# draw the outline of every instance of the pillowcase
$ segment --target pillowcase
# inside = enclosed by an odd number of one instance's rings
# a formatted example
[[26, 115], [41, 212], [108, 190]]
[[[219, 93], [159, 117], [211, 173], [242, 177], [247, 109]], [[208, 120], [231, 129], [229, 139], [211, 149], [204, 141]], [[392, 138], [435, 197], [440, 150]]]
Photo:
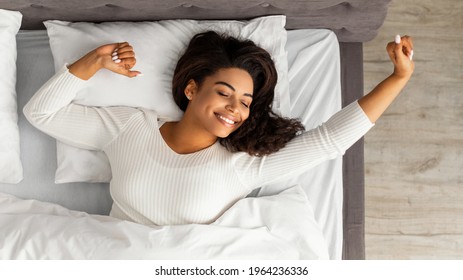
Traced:
[[[144, 76], [131, 79], [124, 76], [115, 74], [105, 69], [100, 70], [89, 81], [88, 87], [77, 94], [74, 103], [92, 106], [113, 106], [122, 105], [148, 108], [157, 112], [160, 117], [166, 120], [179, 120], [183, 114], [173, 100], [171, 86], [173, 74], [177, 61], [183, 53], [193, 35], [202, 31], [211, 30], [228, 34], [241, 39], [250, 39], [270, 53], [277, 69], [278, 76], [273, 107], [275, 112], [283, 116], [289, 116], [290, 112], [288, 69], [285, 47], [287, 35], [285, 29], [286, 17], [281, 15], [256, 18], [248, 21], [208, 21], [186, 20], [166, 20], [154, 22], [110, 22], [98, 23], [78, 22], [74, 23], [56, 20], [44, 21], [50, 40], [50, 45], [54, 60], [55, 71], [59, 70], [64, 63], [72, 63], [93, 49], [104, 44], [127, 41], [132, 45], [137, 56], [137, 63], [133, 69], [142, 72]], [[82, 181], [91, 182], [108, 182], [111, 177], [110, 166], [104, 153], [79, 149], [57, 142], [58, 167], [55, 176], [55, 183], [61, 183]]]
[[16, 35], [19, 30], [21, 25], [22, 15], [20, 12], [0, 9], [0, 108], [0, 182], [15, 184], [20, 182], [23, 178], [23, 170], [20, 158], [20, 150], [18, 122], [16, 91], [16, 61], [17, 57], [16, 40]]

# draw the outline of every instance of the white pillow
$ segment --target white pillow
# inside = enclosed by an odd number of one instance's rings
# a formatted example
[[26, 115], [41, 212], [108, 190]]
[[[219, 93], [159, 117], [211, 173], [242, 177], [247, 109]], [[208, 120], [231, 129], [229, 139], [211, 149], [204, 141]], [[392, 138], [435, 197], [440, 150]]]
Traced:
[[20, 150], [17, 109], [16, 90], [16, 61], [17, 57], [16, 40], [16, 35], [19, 30], [21, 25], [22, 15], [20, 12], [0, 9], [0, 108], [0, 182], [15, 184], [20, 182], [23, 178], [23, 170], [20, 155]]
[[[74, 102], [85, 105], [96, 106], [108, 106], [123, 105], [154, 109], [163, 119], [178, 120], [184, 114], [173, 101], [171, 86], [174, 69], [178, 60], [194, 34], [207, 30], [223, 32], [236, 37], [250, 39], [270, 53], [274, 61], [278, 74], [278, 81], [275, 91], [274, 110], [280, 115], [289, 116], [290, 112], [288, 69], [285, 47], [287, 35], [285, 28], [286, 18], [283, 14], [258, 18], [248, 21], [208, 21], [186, 20], [167, 20], [155, 22], [106, 22], [98, 24], [83, 22], [72, 23], [63, 21], [51, 20], [44, 22], [50, 39], [50, 45], [54, 59], [55, 71], [59, 70], [64, 63], [71, 63], [83, 56], [89, 51], [103, 44], [127, 41], [132, 45], [137, 57], [137, 63], [133, 69], [142, 72], [145, 76], [131, 79], [124, 76], [115, 74], [105, 69], [100, 70], [90, 80], [87, 89], [79, 92]], [[88, 151], [75, 148], [57, 142], [58, 166], [55, 178], [56, 183], [83, 181], [90, 182], [108, 182], [111, 177], [110, 167], [107, 158], [102, 152]]]

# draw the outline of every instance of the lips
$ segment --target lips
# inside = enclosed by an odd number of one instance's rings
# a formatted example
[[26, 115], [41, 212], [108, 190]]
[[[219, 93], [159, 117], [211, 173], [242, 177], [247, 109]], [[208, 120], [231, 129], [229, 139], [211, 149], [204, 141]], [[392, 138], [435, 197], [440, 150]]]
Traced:
[[238, 121], [234, 117], [222, 115], [217, 113], [215, 113], [216, 116], [218, 120], [226, 126], [229, 127], [233, 127]]

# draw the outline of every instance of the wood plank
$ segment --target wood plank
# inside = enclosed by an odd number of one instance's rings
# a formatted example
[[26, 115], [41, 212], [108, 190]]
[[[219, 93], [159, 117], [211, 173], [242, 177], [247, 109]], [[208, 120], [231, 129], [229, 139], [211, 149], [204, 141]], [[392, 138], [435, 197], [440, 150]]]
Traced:
[[366, 236], [366, 243], [370, 245], [366, 247], [366, 253], [367, 259], [380, 259], [417, 260], [424, 259], [429, 260], [461, 259], [463, 256], [463, 235], [438, 235], [432, 236], [410, 235], [382, 235], [370, 234]]

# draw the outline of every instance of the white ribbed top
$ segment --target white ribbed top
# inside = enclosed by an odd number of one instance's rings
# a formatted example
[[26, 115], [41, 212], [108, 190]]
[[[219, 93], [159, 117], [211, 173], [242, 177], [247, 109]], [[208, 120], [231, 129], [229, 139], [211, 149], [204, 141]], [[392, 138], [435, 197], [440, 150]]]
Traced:
[[77, 93], [89, 83], [71, 74], [65, 64], [52, 78], [43, 85], [24, 108], [24, 114], [35, 127], [65, 143], [83, 148], [104, 151], [109, 159], [113, 175], [110, 185], [110, 192], [114, 202], [110, 215], [116, 217], [144, 224], [166, 225], [196, 223], [211, 223], [238, 200], [250, 193], [253, 189], [276, 180], [293, 177], [324, 161], [334, 158], [341, 154], [366, 133], [373, 125], [358, 104], [354, 102], [331, 117], [328, 121], [317, 128], [307, 131], [296, 137], [278, 152], [265, 157], [253, 157], [244, 152], [230, 153], [217, 142], [211, 146], [193, 154], [177, 154], [165, 142], [159, 130], [161, 124], [156, 113], [147, 109], [127, 107], [90, 107], [71, 103]]

